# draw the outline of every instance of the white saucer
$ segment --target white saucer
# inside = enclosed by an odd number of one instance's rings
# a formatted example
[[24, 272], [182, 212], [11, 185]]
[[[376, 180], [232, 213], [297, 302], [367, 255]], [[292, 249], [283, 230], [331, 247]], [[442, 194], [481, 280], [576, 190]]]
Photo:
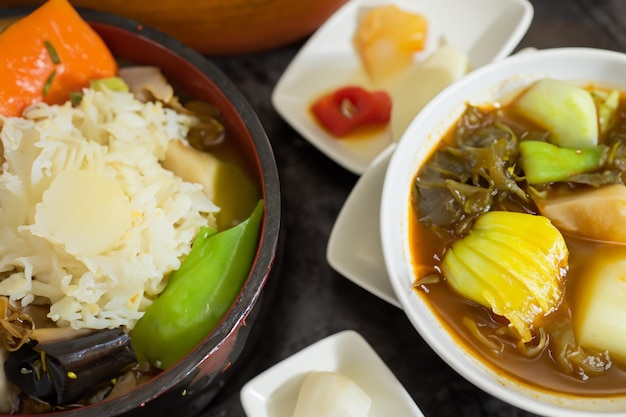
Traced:
[[351, 379], [372, 398], [372, 405], [367, 417], [424, 417], [412, 398], [382, 360], [361, 335], [354, 331], [348, 330], [333, 335], [315, 343], [277, 364], [251, 380], [242, 388], [240, 397], [242, 405], [248, 417], [291, 417], [294, 411], [300, 387], [307, 373], [317, 371], [327, 371], [338, 372]]
[[514, 49], [526, 32], [532, 19], [533, 11], [531, 4], [525, 0], [351, 0], [343, 6], [309, 39], [289, 65], [278, 82], [272, 94], [272, 103], [277, 112], [301, 135], [337, 163], [356, 174], [362, 174], [376, 156], [392, 142], [390, 128], [378, 135], [364, 139], [339, 140], [329, 135], [314, 121], [309, 109], [313, 100], [322, 94], [347, 84], [355, 84], [372, 89], [352, 42], [352, 38], [356, 30], [358, 13], [364, 7], [383, 4], [395, 3], [402, 9], [422, 14], [429, 21], [426, 49], [415, 56], [417, 61], [424, 60], [437, 49], [442, 40], [468, 56], [470, 68], [476, 68], [509, 55]]
[[400, 308], [400, 304], [390, 283], [384, 261], [379, 223], [381, 197], [385, 173], [395, 146], [393, 143], [377, 157], [366, 171], [359, 179], [344, 204], [336, 220], [330, 235], [326, 253], [327, 259], [331, 267], [353, 282], [382, 299]]

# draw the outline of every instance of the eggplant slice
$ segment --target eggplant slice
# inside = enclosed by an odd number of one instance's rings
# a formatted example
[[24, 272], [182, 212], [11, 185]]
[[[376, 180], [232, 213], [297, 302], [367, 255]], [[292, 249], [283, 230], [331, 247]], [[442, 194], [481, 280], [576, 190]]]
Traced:
[[121, 329], [112, 329], [93, 333], [84, 337], [48, 344], [26, 345], [10, 355], [4, 366], [7, 377], [10, 381], [30, 396], [55, 406], [69, 405], [76, 401], [100, 384], [120, 376], [127, 367], [136, 363], [136, 358], [128, 334]]

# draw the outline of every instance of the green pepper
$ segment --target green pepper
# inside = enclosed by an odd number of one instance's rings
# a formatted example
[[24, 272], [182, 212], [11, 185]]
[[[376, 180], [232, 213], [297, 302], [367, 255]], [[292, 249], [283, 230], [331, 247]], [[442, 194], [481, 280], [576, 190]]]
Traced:
[[155, 367], [166, 369], [190, 352], [205, 337], [217, 326], [234, 302], [247, 278], [256, 253], [258, 238], [263, 211], [263, 200], [260, 200], [253, 212], [245, 221], [229, 229], [219, 232], [205, 227], [201, 229], [193, 244], [192, 249], [179, 268], [170, 275], [167, 286], [157, 299], [146, 310], [144, 315], [130, 332], [131, 340], [139, 360], [147, 360]]
[[599, 169], [602, 165], [604, 158], [605, 147], [601, 145], [578, 149], [562, 148], [549, 143], [529, 140], [520, 142], [519, 147], [521, 158], [521, 164], [526, 180], [530, 184], [540, 184], [565, 180], [574, 175], [593, 171]]

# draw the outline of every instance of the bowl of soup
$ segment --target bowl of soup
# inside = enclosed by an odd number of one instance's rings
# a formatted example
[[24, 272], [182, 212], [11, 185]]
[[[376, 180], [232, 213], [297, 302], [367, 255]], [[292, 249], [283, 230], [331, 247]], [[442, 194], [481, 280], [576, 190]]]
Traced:
[[11, 23], [0, 34], [3, 79], [13, 79], [1, 87], [0, 134], [2, 140], [2, 232], [4, 241], [0, 282], [1, 338], [0, 414], [103, 416], [193, 414], [207, 406], [249, 352], [276, 260], [280, 227], [280, 189], [274, 155], [264, 129], [245, 97], [216, 66], [192, 49], [158, 31], [116, 15], [87, 10], [75, 10], [66, 0], [50, 0], [40, 7], [2, 10]]
[[624, 256], [624, 147], [625, 143], [626, 55], [618, 52], [583, 48], [560, 48], [524, 53], [479, 69], [442, 92], [413, 120], [394, 152], [385, 176], [380, 222], [386, 268], [399, 302], [419, 334], [443, 360], [475, 386], [517, 407], [545, 416], [621, 415], [626, 409], [626, 363], [624, 359]]

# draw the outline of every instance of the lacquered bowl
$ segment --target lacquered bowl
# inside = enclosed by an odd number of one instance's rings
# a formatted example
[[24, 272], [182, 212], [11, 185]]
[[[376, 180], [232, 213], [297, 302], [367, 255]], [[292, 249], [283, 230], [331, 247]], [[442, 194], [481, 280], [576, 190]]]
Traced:
[[[251, 271], [240, 294], [219, 326], [210, 334], [189, 354], [177, 363], [146, 383], [123, 396], [78, 409], [45, 415], [84, 416], [94, 417], [123, 415], [140, 416], [192, 415], [206, 406], [226, 382], [238, 363], [247, 344], [267, 291], [269, 278], [275, 264], [279, 242], [281, 210], [279, 178], [271, 144], [256, 114], [244, 96], [218, 68], [198, 53], [163, 33], [118, 16], [89, 10], [80, 10], [81, 14], [106, 42], [116, 58], [138, 64], [153, 65], [160, 67], [165, 76], [178, 87], [195, 98], [206, 100], [216, 105], [224, 116], [226, 128], [243, 154], [250, 172], [261, 186], [265, 207], [258, 249]], [[23, 16], [33, 9], [17, 8], [2, 10], [0, 17]]]
[[[204, 54], [211, 55], [225, 55], [263, 51], [284, 46], [302, 39], [312, 33], [347, 0], [267, 0], [263, 1], [251, 0], [161, 0], [157, 1], [145, 0], [71, 0], [72, 5], [116, 14], [135, 20], [142, 24], [158, 29]], [[42, 4], [44, 0], [2, 0], [0, 7], [32, 5]]]
[[592, 82], [609, 88], [626, 89], [626, 54], [610, 51], [579, 48], [565, 48], [524, 53], [478, 69], [445, 90], [427, 105], [412, 122], [401, 139], [391, 159], [385, 177], [381, 206], [380, 227], [386, 267], [395, 293], [403, 309], [417, 331], [416, 337], [422, 337], [439, 356], [463, 377], [486, 392], [510, 404], [540, 415], [559, 417], [578, 417], [596, 415], [601, 412], [608, 416], [624, 415], [626, 411], [626, 396], [605, 397], [589, 395], [566, 395], [547, 390], [516, 379], [491, 365], [470, 350], [449, 330], [451, 326], [441, 321], [423, 294], [419, 294], [413, 286], [414, 276], [408, 228], [412, 182], [416, 173], [444, 134], [456, 121], [468, 103], [480, 105], [509, 97], [537, 79], [550, 77], [579, 82]]

